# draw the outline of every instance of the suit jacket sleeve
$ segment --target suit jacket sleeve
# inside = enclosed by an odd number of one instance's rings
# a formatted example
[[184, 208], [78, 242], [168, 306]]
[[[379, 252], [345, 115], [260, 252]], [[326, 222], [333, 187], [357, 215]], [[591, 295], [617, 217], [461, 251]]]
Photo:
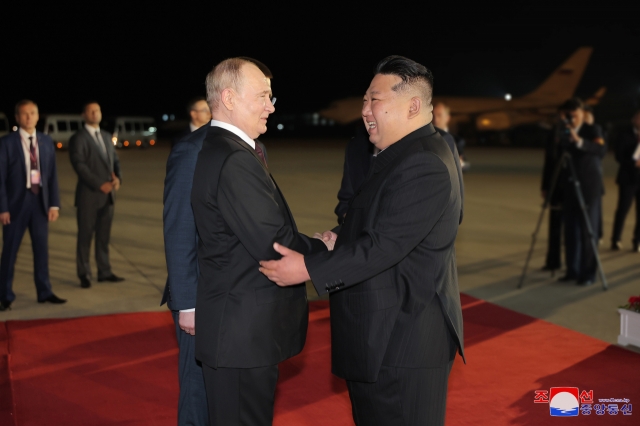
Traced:
[[[69, 153], [72, 166], [82, 181], [91, 188], [97, 192], [100, 188], [106, 181], [104, 179], [94, 173], [88, 165], [87, 161], [89, 153], [85, 138], [80, 134], [76, 133], [69, 139]], [[116, 158], [114, 155], [114, 163]]]
[[167, 162], [164, 192], [164, 202], [163, 219], [165, 252], [168, 274], [168, 280], [171, 292], [171, 308], [177, 310], [181, 310], [195, 308], [198, 277], [197, 254], [197, 232], [190, 199], [193, 179], [193, 174], [199, 150], [187, 143], [176, 144], [172, 150]]
[[6, 138], [2, 138], [0, 141], [0, 213], [9, 212], [8, 197], [6, 187], [8, 180], [8, 172], [9, 174], [8, 165], [8, 146], [9, 144]]
[[413, 155], [402, 162], [389, 176], [379, 202], [379, 209], [374, 228], [366, 227], [355, 241], [339, 246], [332, 252], [316, 253], [305, 256], [305, 263], [318, 294], [326, 293], [328, 283], [341, 283], [342, 288], [353, 286], [370, 278], [395, 265], [405, 257], [428, 235], [439, 219], [450, 201], [452, 186], [448, 169], [440, 159], [431, 153], [422, 152]]
[[289, 248], [304, 254], [318, 249], [320, 245], [325, 246], [320, 240], [312, 239], [298, 233], [290, 226], [286, 224], [280, 207], [274, 197], [275, 185], [263, 168], [249, 152], [237, 151], [229, 155], [222, 168], [217, 191], [217, 197], [221, 213], [226, 223], [255, 261], [277, 259], [281, 257], [273, 248], [273, 244], [277, 242]]
[[119, 158], [116, 152], [115, 147], [113, 150], [113, 162], [114, 174], [117, 176], [121, 183], [122, 183], [122, 175], [120, 165]]
[[[60, 207], [59, 188], [57, 176], [57, 166], [56, 162], [55, 149], [51, 148], [49, 162], [50, 160], [49, 174], [47, 183], [48, 187], [49, 203], [48, 202], [49, 208], [54, 207]], [[53, 147], [54, 145], [52, 140], [50, 140], [50, 146]]]
[[587, 135], [581, 136], [583, 140], [582, 148], [574, 148], [602, 158], [606, 155], [607, 147], [603, 137], [602, 131], [600, 125], [594, 125], [591, 131]]

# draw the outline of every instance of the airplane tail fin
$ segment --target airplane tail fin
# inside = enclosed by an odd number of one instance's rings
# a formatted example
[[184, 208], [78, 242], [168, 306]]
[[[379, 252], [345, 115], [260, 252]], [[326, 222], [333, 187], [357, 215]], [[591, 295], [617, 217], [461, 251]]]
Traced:
[[588, 105], [593, 106], [597, 105], [605, 94], [606, 92], [606, 87], [603, 86], [596, 91], [595, 94], [585, 101], [585, 104]]
[[582, 47], [577, 50], [558, 68], [535, 90], [524, 97], [529, 99], [544, 100], [550, 103], [558, 104], [572, 97], [578, 85], [586, 67], [593, 49], [592, 47]]

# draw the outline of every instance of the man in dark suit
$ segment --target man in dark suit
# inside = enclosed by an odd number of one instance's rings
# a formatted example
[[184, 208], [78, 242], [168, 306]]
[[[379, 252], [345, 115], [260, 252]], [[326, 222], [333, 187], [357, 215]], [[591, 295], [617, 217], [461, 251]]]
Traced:
[[[565, 102], [560, 108], [564, 123], [560, 125], [559, 146], [570, 153], [573, 166], [580, 184], [580, 191], [586, 205], [586, 214], [597, 245], [597, 234], [601, 199], [603, 192], [603, 182], [601, 162], [607, 151], [601, 128], [597, 124], [589, 125], [584, 122], [584, 113], [582, 101], [576, 97]], [[594, 284], [597, 267], [595, 255], [584, 214], [580, 206], [574, 183], [571, 174], [567, 171], [561, 175], [562, 179], [558, 184], [563, 186], [563, 205], [565, 233], [565, 243], [567, 271], [560, 281], [577, 281], [577, 285], [586, 286]]]
[[15, 297], [12, 287], [15, 263], [20, 245], [25, 232], [28, 227], [32, 243], [34, 266], [34, 276], [38, 303], [48, 302], [58, 304], [67, 302], [52, 293], [48, 265], [48, 222], [57, 221], [60, 206], [54, 145], [51, 138], [35, 129], [39, 117], [37, 105], [33, 101], [23, 100], [15, 106], [15, 117], [20, 129], [0, 139], [0, 222], [3, 226], [3, 247], [0, 262], [0, 312], [9, 309]]
[[636, 219], [632, 243], [632, 249], [635, 253], [640, 251], [640, 130], [640, 109], [634, 115], [631, 121], [631, 125], [622, 131], [618, 136], [615, 145], [615, 152], [616, 160], [619, 164], [619, 169], [616, 180], [619, 187], [619, 194], [612, 235], [612, 241], [611, 250], [618, 250], [622, 249], [621, 236], [627, 214], [634, 200], [636, 204]]
[[209, 124], [211, 117], [211, 112], [205, 97], [200, 96], [192, 99], [186, 107], [190, 117], [189, 125], [183, 131], [179, 133], [177, 137], [171, 140], [171, 146], [172, 148], [179, 142], [193, 132], [206, 124]]
[[282, 195], [268, 171], [262, 150], [253, 140], [266, 131], [267, 118], [275, 109], [272, 104], [270, 81], [258, 67], [246, 59], [232, 58], [221, 62], [206, 76], [207, 94], [213, 118], [197, 160], [193, 181], [191, 201], [199, 239], [198, 246], [199, 277], [196, 301], [196, 357], [202, 362], [211, 425], [234, 425], [239, 424], [270, 425], [272, 421], [274, 396], [278, 372], [278, 363], [301, 352], [306, 337], [308, 309], [304, 284], [288, 288], [279, 288], [258, 272], [258, 260], [279, 257], [273, 248], [274, 241], [284, 241], [304, 254], [316, 250], [327, 250], [321, 239], [311, 239], [298, 233], [292, 216]]
[[[193, 113], [189, 133], [174, 146], [167, 161], [164, 194], [164, 209], [163, 216], [165, 251], [168, 274], [167, 281], [161, 304], [167, 303], [172, 312], [179, 348], [179, 375], [180, 391], [178, 409], [178, 425], [209, 425], [205, 386], [201, 363], [195, 359], [195, 312], [198, 277], [197, 247], [198, 237], [190, 199], [197, 158], [209, 130], [211, 117], [209, 106], [205, 101], [198, 100], [191, 103], [190, 109], [198, 108], [197, 117]], [[261, 62], [251, 58], [245, 58], [255, 64], [270, 81], [273, 77], [270, 70]], [[194, 125], [205, 112], [205, 107], [209, 117], [206, 125]], [[262, 149], [268, 163], [267, 150], [260, 141], [256, 140], [256, 144]]]
[[301, 255], [279, 243], [273, 247], [284, 256], [280, 261], [261, 261], [261, 271], [279, 285], [285, 286], [311, 278], [319, 294], [330, 293], [332, 351], [332, 372], [347, 381], [355, 423], [361, 425], [444, 425], [448, 376], [457, 350], [463, 354], [462, 317], [458, 287], [454, 244], [462, 212], [462, 188], [458, 166], [452, 150], [432, 125], [432, 77], [429, 70], [407, 58], [392, 56], [381, 61], [365, 95], [362, 115], [372, 142], [379, 151], [367, 179], [352, 200], [332, 252]]
[[109, 257], [109, 240], [114, 211], [115, 193], [120, 188], [121, 180], [120, 163], [111, 140], [111, 135], [99, 127], [102, 117], [100, 105], [93, 101], [85, 104], [83, 110], [85, 126], [71, 137], [69, 143], [69, 153], [71, 163], [78, 176], [75, 197], [75, 205], [77, 209], [78, 236], [77, 241], [77, 273], [83, 289], [91, 287], [90, 245], [95, 232], [95, 255], [98, 271], [98, 281], [118, 282], [125, 280], [112, 272]]

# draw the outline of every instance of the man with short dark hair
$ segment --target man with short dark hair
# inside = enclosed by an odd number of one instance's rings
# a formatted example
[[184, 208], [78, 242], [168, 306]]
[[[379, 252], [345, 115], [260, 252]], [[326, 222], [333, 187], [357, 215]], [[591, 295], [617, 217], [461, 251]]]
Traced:
[[77, 217], [78, 231], [76, 257], [77, 263], [77, 272], [82, 289], [91, 287], [90, 245], [95, 233], [95, 256], [98, 272], [98, 281], [119, 282], [125, 280], [112, 272], [109, 257], [109, 242], [116, 195], [121, 183], [121, 172], [118, 156], [111, 141], [111, 135], [99, 127], [102, 117], [100, 105], [95, 100], [84, 104], [82, 115], [86, 125], [71, 137], [69, 143], [69, 152], [71, 164], [78, 176], [75, 195], [75, 205], [77, 209]]
[[3, 246], [0, 261], [0, 311], [8, 310], [15, 299], [15, 294], [12, 290], [15, 263], [20, 245], [25, 232], [28, 227], [32, 243], [34, 266], [34, 276], [39, 304], [46, 302], [61, 304], [67, 302], [53, 294], [49, 277], [48, 260], [48, 222], [57, 221], [60, 205], [54, 146], [52, 138], [35, 130], [39, 117], [38, 108], [34, 101], [22, 100], [15, 105], [15, 117], [20, 129], [0, 139], [0, 222], [3, 226]]
[[621, 237], [625, 219], [635, 199], [636, 218], [632, 242], [632, 251], [640, 252], [640, 110], [637, 110], [631, 120], [631, 125], [618, 134], [615, 145], [615, 157], [619, 165], [616, 181], [619, 187], [619, 194], [612, 234], [611, 250], [618, 250], [622, 249]]
[[454, 244], [462, 214], [462, 182], [454, 153], [432, 124], [432, 74], [427, 68], [407, 58], [392, 56], [380, 61], [364, 98], [362, 115], [370, 140], [378, 150], [367, 179], [351, 201], [342, 226], [337, 235], [326, 231], [323, 237], [336, 241], [333, 252], [301, 254], [280, 244], [273, 246], [284, 258], [277, 261], [261, 261], [261, 272], [278, 285], [286, 286], [311, 278], [318, 293], [330, 295], [332, 356], [332, 373], [346, 379], [356, 425], [444, 425], [448, 377], [456, 352], [463, 354], [462, 320]]
[[[560, 115], [564, 122], [559, 125], [558, 142], [561, 149], [568, 151], [580, 185], [580, 190], [585, 203], [586, 212], [593, 235], [597, 242], [599, 211], [603, 189], [603, 183], [601, 162], [607, 150], [600, 126], [596, 124], [590, 125], [584, 122], [584, 105], [580, 99], [574, 98], [565, 102], [560, 108]], [[556, 184], [564, 187], [563, 202], [566, 262], [567, 266], [566, 274], [559, 280], [563, 282], [575, 281], [582, 286], [588, 286], [594, 283], [597, 270], [596, 258], [584, 214], [580, 206], [574, 183], [571, 174], [567, 171], [561, 175], [562, 179]]]

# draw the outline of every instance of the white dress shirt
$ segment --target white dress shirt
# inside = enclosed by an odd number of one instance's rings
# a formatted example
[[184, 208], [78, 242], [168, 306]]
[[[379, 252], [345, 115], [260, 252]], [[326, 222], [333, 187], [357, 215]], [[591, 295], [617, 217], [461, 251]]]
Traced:
[[33, 134], [30, 134], [22, 128], [20, 128], [19, 132], [21, 139], [25, 160], [26, 178], [26, 188], [29, 189], [31, 188], [31, 171], [30, 148], [30, 143], [29, 137], [33, 137], [33, 140], [36, 144], [36, 156], [38, 171], [40, 170], [39, 147], [37, 141], [36, 133], [34, 129]]
[[[37, 140], [36, 132], [34, 130], [33, 134], [29, 134], [27, 131], [20, 127], [19, 132], [21, 139], [25, 160], [26, 178], [26, 188], [29, 189], [31, 188], [31, 170], [30, 147], [30, 143], [29, 137], [33, 137], [33, 141], [36, 142], [36, 157], [38, 170], [40, 173], [41, 169], [40, 165], [39, 146]], [[59, 210], [59, 207], [55, 206], [51, 206], [49, 210]], [[42, 175], [40, 181], [42, 184]]]
[[241, 130], [235, 126], [228, 123], [216, 120], [211, 120], [211, 126], [219, 127], [229, 131], [235, 134], [255, 150], [255, 141], [252, 139]]

